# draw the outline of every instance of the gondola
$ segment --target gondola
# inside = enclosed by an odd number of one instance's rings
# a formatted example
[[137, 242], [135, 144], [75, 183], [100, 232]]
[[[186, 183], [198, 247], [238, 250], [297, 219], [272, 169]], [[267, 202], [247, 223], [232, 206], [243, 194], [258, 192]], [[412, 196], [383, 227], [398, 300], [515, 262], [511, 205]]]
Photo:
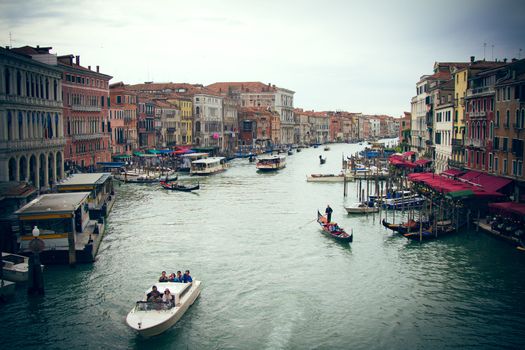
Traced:
[[326, 158], [322, 158], [322, 156], [319, 156], [320, 164], [325, 164], [326, 162]]
[[326, 235], [331, 237], [340, 242], [353, 242], [353, 233], [348, 234], [344, 229], [340, 227], [334, 222], [327, 222], [327, 218], [318, 211], [318, 215], [317, 220], [321, 227], [322, 233]]
[[[412, 232], [419, 232], [420, 223], [418, 221], [410, 220], [406, 222], [398, 224], [387, 223], [385, 219], [382, 220], [382, 225], [385, 227], [401, 234], [404, 234]], [[423, 223], [423, 229], [427, 229], [429, 225], [427, 221]]]
[[455, 228], [451, 225], [447, 225], [445, 226], [438, 226], [435, 231], [430, 227], [424, 230], [420, 234], [420, 232], [405, 233], [404, 236], [409, 239], [417, 241], [424, 240], [429, 240], [438, 238], [455, 232]]
[[161, 186], [165, 189], [178, 191], [189, 192], [194, 191], [192, 190], [197, 190], [201, 187], [200, 186], [199, 184], [192, 186], [187, 186], [181, 185], [175, 182], [173, 182], [167, 183], [163, 181], [159, 183], [161, 184]]

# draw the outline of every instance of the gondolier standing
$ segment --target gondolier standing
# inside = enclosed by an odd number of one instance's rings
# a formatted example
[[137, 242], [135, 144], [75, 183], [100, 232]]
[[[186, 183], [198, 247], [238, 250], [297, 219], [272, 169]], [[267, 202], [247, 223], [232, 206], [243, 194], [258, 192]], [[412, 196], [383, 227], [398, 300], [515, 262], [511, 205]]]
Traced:
[[328, 204], [327, 207], [325, 211], [325, 213], [327, 217], [327, 223], [330, 223], [331, 221], [331, 216], [333, 211], [331, 207]]

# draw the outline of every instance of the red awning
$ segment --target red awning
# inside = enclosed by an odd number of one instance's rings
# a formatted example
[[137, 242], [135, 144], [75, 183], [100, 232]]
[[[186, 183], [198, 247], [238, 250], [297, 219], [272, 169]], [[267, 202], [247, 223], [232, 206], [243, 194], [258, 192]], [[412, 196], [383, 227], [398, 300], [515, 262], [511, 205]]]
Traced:
[[493, 211], [498, 211], [506, 213], [513, 213], [519, 215], [525, 216], [525, 203], [505, 202], [501, 202], [503, 203], [490, 203], [489, 206]]
[[415, 154], [415, 152], [411, 151], [406, 151], [408, 152], [404, 152], [403, 155], [405, 157], [409, 157]]
[[460, 175], [464, 174], [464, 172], [456, 169], [448, 169], [441, 173], [441, 175], [442, 175], [454, 177], [460, 176]]
[[502, 178], [504, 177], [493, 176], [481, 173], [479, 176], [471, 180], [471, 182], [481, 185], [486, 191], [497, 191], [512, 183], [512, 179]]
[[468, 171], [468, 172], [461, 176], [460, 177], [461, 180], [470, 181], [475, 178], [482, 174], [482, 173], [475, 171]]
[[427, 164], [432, 162], [433, 161], [426, 159], [422, 158], [417, 160], [413, 163], [419, 166], [423, 166]]

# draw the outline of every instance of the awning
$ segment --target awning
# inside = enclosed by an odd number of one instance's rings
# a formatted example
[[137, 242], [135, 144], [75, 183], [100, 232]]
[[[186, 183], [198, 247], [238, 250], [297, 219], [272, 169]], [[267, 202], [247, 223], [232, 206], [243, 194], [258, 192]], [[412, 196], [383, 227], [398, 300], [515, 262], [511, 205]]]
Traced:
[[452, 177], [456, 177], [461, 175], [465, 173], [464, 172], [456, 169], [448, 169], [441, 173], [441, 175], [443, 175]]
[[129, 155], [125, 155], [126, 154], [122, 155], [113, 155], [112, 158], [115, 159], [129, 159], [133, 156]]
[[488, 175], [483, 173], [470, 181], [474, 183], [480, 185], [487, 191], [497, 191], [512, 183], [513, 180], [501, 177]]
[[475, 178], [481, 175], [482, 173], [475, 171], [468, 171], [468, 172], [461, 176], [460, 175], [460, 179], [466, 181], [470, 181]]
[[511, 213], [523, 216], [525, 216], [525, 203], [505, 202], [501, 202], [503, 203], [491, 203], [489, 204], [489, 208], [493, 211], [497, 211], [505, 213]]
[[422, 158], [417, 160], [413, 163], [419, 166], [423, 166], [427, 164], [432, 162], [433, 161], [426, 159]]

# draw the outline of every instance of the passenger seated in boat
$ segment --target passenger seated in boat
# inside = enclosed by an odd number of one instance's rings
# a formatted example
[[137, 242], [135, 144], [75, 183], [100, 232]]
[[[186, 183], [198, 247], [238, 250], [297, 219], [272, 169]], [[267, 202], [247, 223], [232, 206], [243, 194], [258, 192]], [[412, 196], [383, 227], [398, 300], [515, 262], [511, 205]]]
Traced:
[[182, 283], [183, 281], [183, 277], [181, 271], [179, 271], [181, 270], [177, 271], [177, 274], [175, 279], [174, 282], [178, 282]]
[[170, 307], [174, 305], [174, 297], [170, 292], [170, 290], [166, 288], [164, 291], [164, 293], [162, 299], [163, 302], [168, 304], [168, 307]]
[[171, 273], [168, 278], [168, 282], [175, 282], [176, 277], [175, 273]]
[[162, 273], [159, 279], [159, 282], [168, 282], [168, 276], [166, 275], [166, 271], [162, 271]]
[[161, 300], [161, 293], [158, 291], [156, 286], [153, 286], [151, 292], [150, 291], [147, 295], [147, 301], [150, 302], [160, 302]]
[[186, 270], [184, 275], [183, 278], [183, 282], [186, 283], [190, 283], [192, 282], [192, 278], [190, 274], [190, 271], [188, 270]]

